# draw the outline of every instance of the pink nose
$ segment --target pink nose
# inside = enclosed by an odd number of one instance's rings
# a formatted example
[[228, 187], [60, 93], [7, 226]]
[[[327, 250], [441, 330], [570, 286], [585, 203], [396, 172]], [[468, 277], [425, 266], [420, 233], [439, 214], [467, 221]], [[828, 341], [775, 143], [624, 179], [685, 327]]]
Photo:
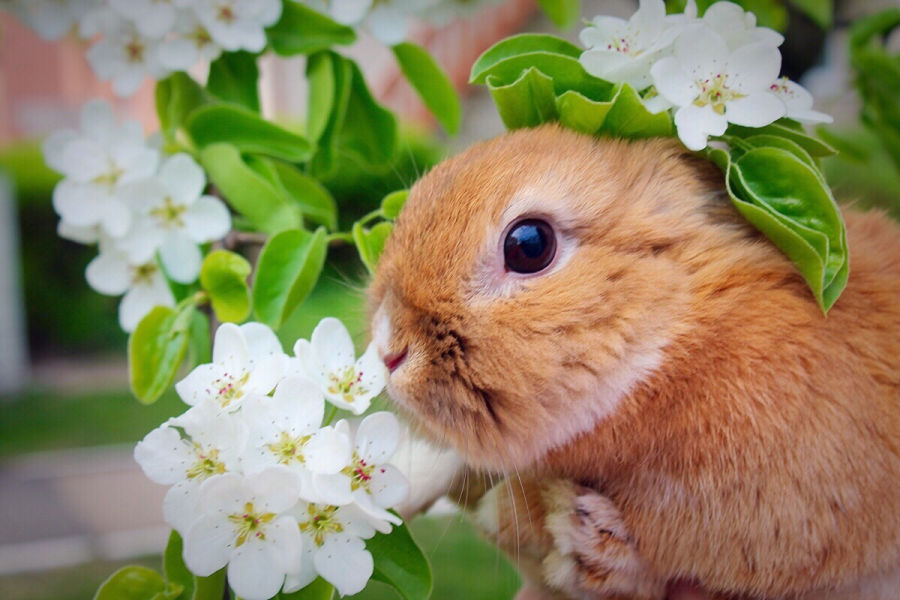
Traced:
[[404, 348], [401, 352], [393, 353], [388, 353], [383, 355], [382, 359], [389, 372], [393, 373], [405, 360], [407, 356], [407, 348]]

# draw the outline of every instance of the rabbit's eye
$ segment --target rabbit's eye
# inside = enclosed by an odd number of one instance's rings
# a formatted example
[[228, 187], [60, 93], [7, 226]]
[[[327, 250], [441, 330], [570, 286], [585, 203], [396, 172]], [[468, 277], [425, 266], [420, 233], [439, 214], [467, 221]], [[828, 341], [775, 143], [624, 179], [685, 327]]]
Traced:
[[547, 267], [552, 261], [556, 252], [556, 240], [553, 230], [549, 224], [542, 220], [536, 219], [525, 219], [513, 225], [507, 234], [504, 243], [504, 250], [505, 266], [507, 270], [519, 273], [536, 273]]

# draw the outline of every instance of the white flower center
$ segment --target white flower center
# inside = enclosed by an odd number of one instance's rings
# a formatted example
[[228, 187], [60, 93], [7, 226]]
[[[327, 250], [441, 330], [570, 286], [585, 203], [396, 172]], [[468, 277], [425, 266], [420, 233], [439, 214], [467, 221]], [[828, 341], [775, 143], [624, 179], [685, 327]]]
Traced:
[[149, 214], [157, 220], [162, 227], [170, 229], [184, 227], [184, 222], [182, 218], [183, 213], [188, 209], [184, 204], [176, 204], [171, 197], [166, 196], [164, 200], [163, 205], [151, 210]]
[[622, 37], [618, 38], [614, 38], [609, 41], [606, 50], [613, 50], [619, 53], [637, 56], [643, 52], [643, 49], [638, 47], [632, 50], [633, 40], [628, 37]]
[[131, 63], [143, 64], [145, 60], [144, 55], [146, 47], [140, 39], [136, 37], [134, 37], [125, 44], [124, 48], [127, 61]]
[[214, 475], [226, 473], [226, 469], [224, 463], [218, 459], [219, 452], [218, 449], [205, 449], [195, 442], [193, 445], [197, 460], [187, 471], [187, 475], [188, 479], [197, 479], [204, 480]]
[[372, 474], [376, 468], [377, 465], [369, 464], [364, 460], [354, 450], [352, 458], [351, 465], [343, 469], [342, 473], [350, 477], [351, 481], [351, 489], [355, 491], [360, 488], [364, 488], [369, 493], [369, 483], [372, 478]]
[[303, 453], [303, 449], [310, 439], [311, 435], [292, 437], [288, 432], [284, 431], [280, 434], [279, 441], [265, 445], [269, 451], [276, 456], [278, 463], [287, 465], [293, 462], [305, 463], [305, 458]]
[[246, 502], [243, 513], [232, 514], [228, 516], [228, 520], [234, 524], [238, 536], [236, 542], [236, 546], [238, 547], [245, 543], [249, 537], [253, 537], [260, 540], [265, 540], [264, 525], [273, 520], [277, 515], [274, 513], [265, 513], [257, 512], [252, 502]]
[[357, 372], [355, 366], [351, 365], [341, 371], [329, 373], [329, 379], [331, 383], [328, 388], [328, 393], [340, 395], [345, 402], [352, 403], [356, 397], [367, 393], [367, 389], [360, 385], [363, 374], [362, 372]]
[[158, 269], [156, 264], [151, 262], [138, 266], [132, 268], [131, 280], [132, 286], [143, 284], [147, 285], [151, 284]]
[[193, 42], [198, 49], [202, 49], [212, 43], [212, 38], [208, 31], [203, 26], [198, 26], [185, 37]]
[[228, 4], [222, 4], [217, 7], [217, 11], [216, 18], [217, 20], [230, 25], [235, 21], [236, 21], [237, 17], [230, 3]]
[[227, 373], [213, 381], [217, 398], [221, 406], [225, 408], [232, 402], [243, 397], [244, 393], [243, 388], [249, 378], [250, 372], [245, 372], [239, 378]]
[[718, 73], [714, 77], [701, 80], [696, 80], [696, 84], [700, 91], [700, 93], [693, 102], [694, 105], [701, 107], [710, 105], [716, 113], [721, 115], [725, 113], [726, 105], [727, 102], [744, 97], [745, 95], [730, 89], [727, 84], [727, 74]]
[[299, 523], [300, 530], [311, 534], [316, 544], [321, 547], [324, 544], [325, 538], [329, 533], [338, 533], [343, 531], [343, 525], [333, 516], [338, 507], [332, 506], [320, 506], [313, 504], [309, 504], [308, 509], [309, 519], [306, 521]]

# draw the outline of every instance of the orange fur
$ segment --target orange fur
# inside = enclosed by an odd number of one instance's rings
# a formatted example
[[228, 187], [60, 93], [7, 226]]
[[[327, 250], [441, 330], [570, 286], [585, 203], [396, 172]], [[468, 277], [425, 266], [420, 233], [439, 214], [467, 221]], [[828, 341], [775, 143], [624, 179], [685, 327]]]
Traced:
[[[370, 291], [374, 306], [390, 325], [383, 352], [409, 347], [409, 359], [390, 377], [389, 393], [433, 439], [456, 446], [472, 466], [542, 480], [562, 477], [597, 490], [617, 506], [641, 556], [664, 580], [695, 579], [711, 590], [762, 598], [826, 598], [829, 590], [888, 575], [900, 566], [900, 227], [879, 214], [845, 213], [852, 259], [849, 285], [826, 319], [788, 259], [739, 217], [724, 197], [720, 173], [670, 140], [637, 141], [599, 140], [548, 126], [515, 132], [479, 145], [440, 165], [414, 187], [386, 248]], [[570, 242], [570, 256], [546, 273], [529, 279], [510, 279], [496, 268], [501, 231], [517, 211], [550, 219]]]

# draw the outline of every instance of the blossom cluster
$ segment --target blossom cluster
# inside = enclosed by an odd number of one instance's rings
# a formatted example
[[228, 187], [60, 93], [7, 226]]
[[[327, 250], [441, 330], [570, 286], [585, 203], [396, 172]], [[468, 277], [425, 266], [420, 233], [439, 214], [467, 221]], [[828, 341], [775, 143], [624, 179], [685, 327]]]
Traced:
[[421, 19], [440, 25], [444, 24], [453, 19], [475, 11], [488, 4], [499, 0], [301, 0], [307, 5], [328, 15], [337, 22], [356, 27], [364, 27], [377, 39], [385, 45], [394, 45], [403, 41], [408, 35], [410, 18]]
[[260, 323], [222, 324], [215, 333], [212, 363], [198, 366], [175, 386], [178, 394], [191, 408], [148, 434], [135, 448], [135, 458], [151, 481], [171, 486], [162, 504], [165, 520], [184, 537], [184, 563], [197, 576], [207, 576], [227, 565], [228, 580], [237, 595], [248, 600], [264, 600], [279, 592], [297, 591], [319, 576], [333, 584], [342, 595], [360, 592], [373, 573], [373, 559], [363, 542], [379, 531], [387, 534], [401, 520], [387, 509], [405, 500], [409, 484], [398, 469], [387, 463], [399, 445], [401, 429], [395, 416], [377, 411], [358, 422], [323, 423], [326, 399], [333, 405], [361, 415], [385, 385], [385, 368], [371, 346], [357, 361], [350, 336], [338, 319], [326, 318], [317, 326], [310, 339], [296, 342], [293, 356], [286, 355], [272, 330]]
[[282, 0], [8, 0], [2, 5], [18, 16], [45, 39], [56, 40], [74, 30], [82, 39], [94, 40], [86, 55], [94, 71], [101, 80], [110, 80], [115, 92], [121, 96], [128, 96], [135, 92], [147, 76], [158, 80], [175, 71], [184, 71], [201, 61], [215, 59], [223, 51], [247, 50], [253, 52], [262, 51], [266, 44], [265, 27], [273, 25], [281, 16]]
[[644, 102], [651, 113], [674, 109], [674, 122], [680, 139], [692, 151], [707, 147], [709, 136], [723, 135], [729, 123], [751, 127], [763, 127], [785, 116], [806, 123], [831, 122], [831, 116], [812, 110], [812, 96], [798, 84], [780, 76], [782, 36], [773, 30], [757, 26], [755, 15], [730, 2], [716, 2], [708, 8], [702, 18], [698, 18], [696, 4], [690, 0], [683, 14], [667, 15], [663, 0], [640, 0], [639, 8], [628, 21], [608, 16], [599, 16], [580, 34], [580, 41], [589, 48], [580, 57], [581, 65], [591, 74], [612, 82], [624, 82], [643, 92]]
[[203, 254], [198, 245], [222, 238], [231, 228], [230, 212], [221, 200], [203, 193], [206, 183], [205, 173], [189, 154], [180, 153], [164, 158], [154, 144], [145, 140], [140, 124], [132, 120], [119, 124], [108, 103], [97, 100], [83, 106], [79, 130], [60, 130], [44, 140], [43, 149], [46, 163], [64, 176], [54, 189], [53, 205], [60, 218], [58, 232], [62, 237], [84, 244], [99, 244], [99, 253], [86, 268], [87, 282], [99, 293], [124, 296], [119, 306], [119, 320], [123, 330], [132, 331], [142, 317], [156, 305], [174, 306], [175, 302], [165, 276], [179, 283], [193, 283], [199, 274]]

